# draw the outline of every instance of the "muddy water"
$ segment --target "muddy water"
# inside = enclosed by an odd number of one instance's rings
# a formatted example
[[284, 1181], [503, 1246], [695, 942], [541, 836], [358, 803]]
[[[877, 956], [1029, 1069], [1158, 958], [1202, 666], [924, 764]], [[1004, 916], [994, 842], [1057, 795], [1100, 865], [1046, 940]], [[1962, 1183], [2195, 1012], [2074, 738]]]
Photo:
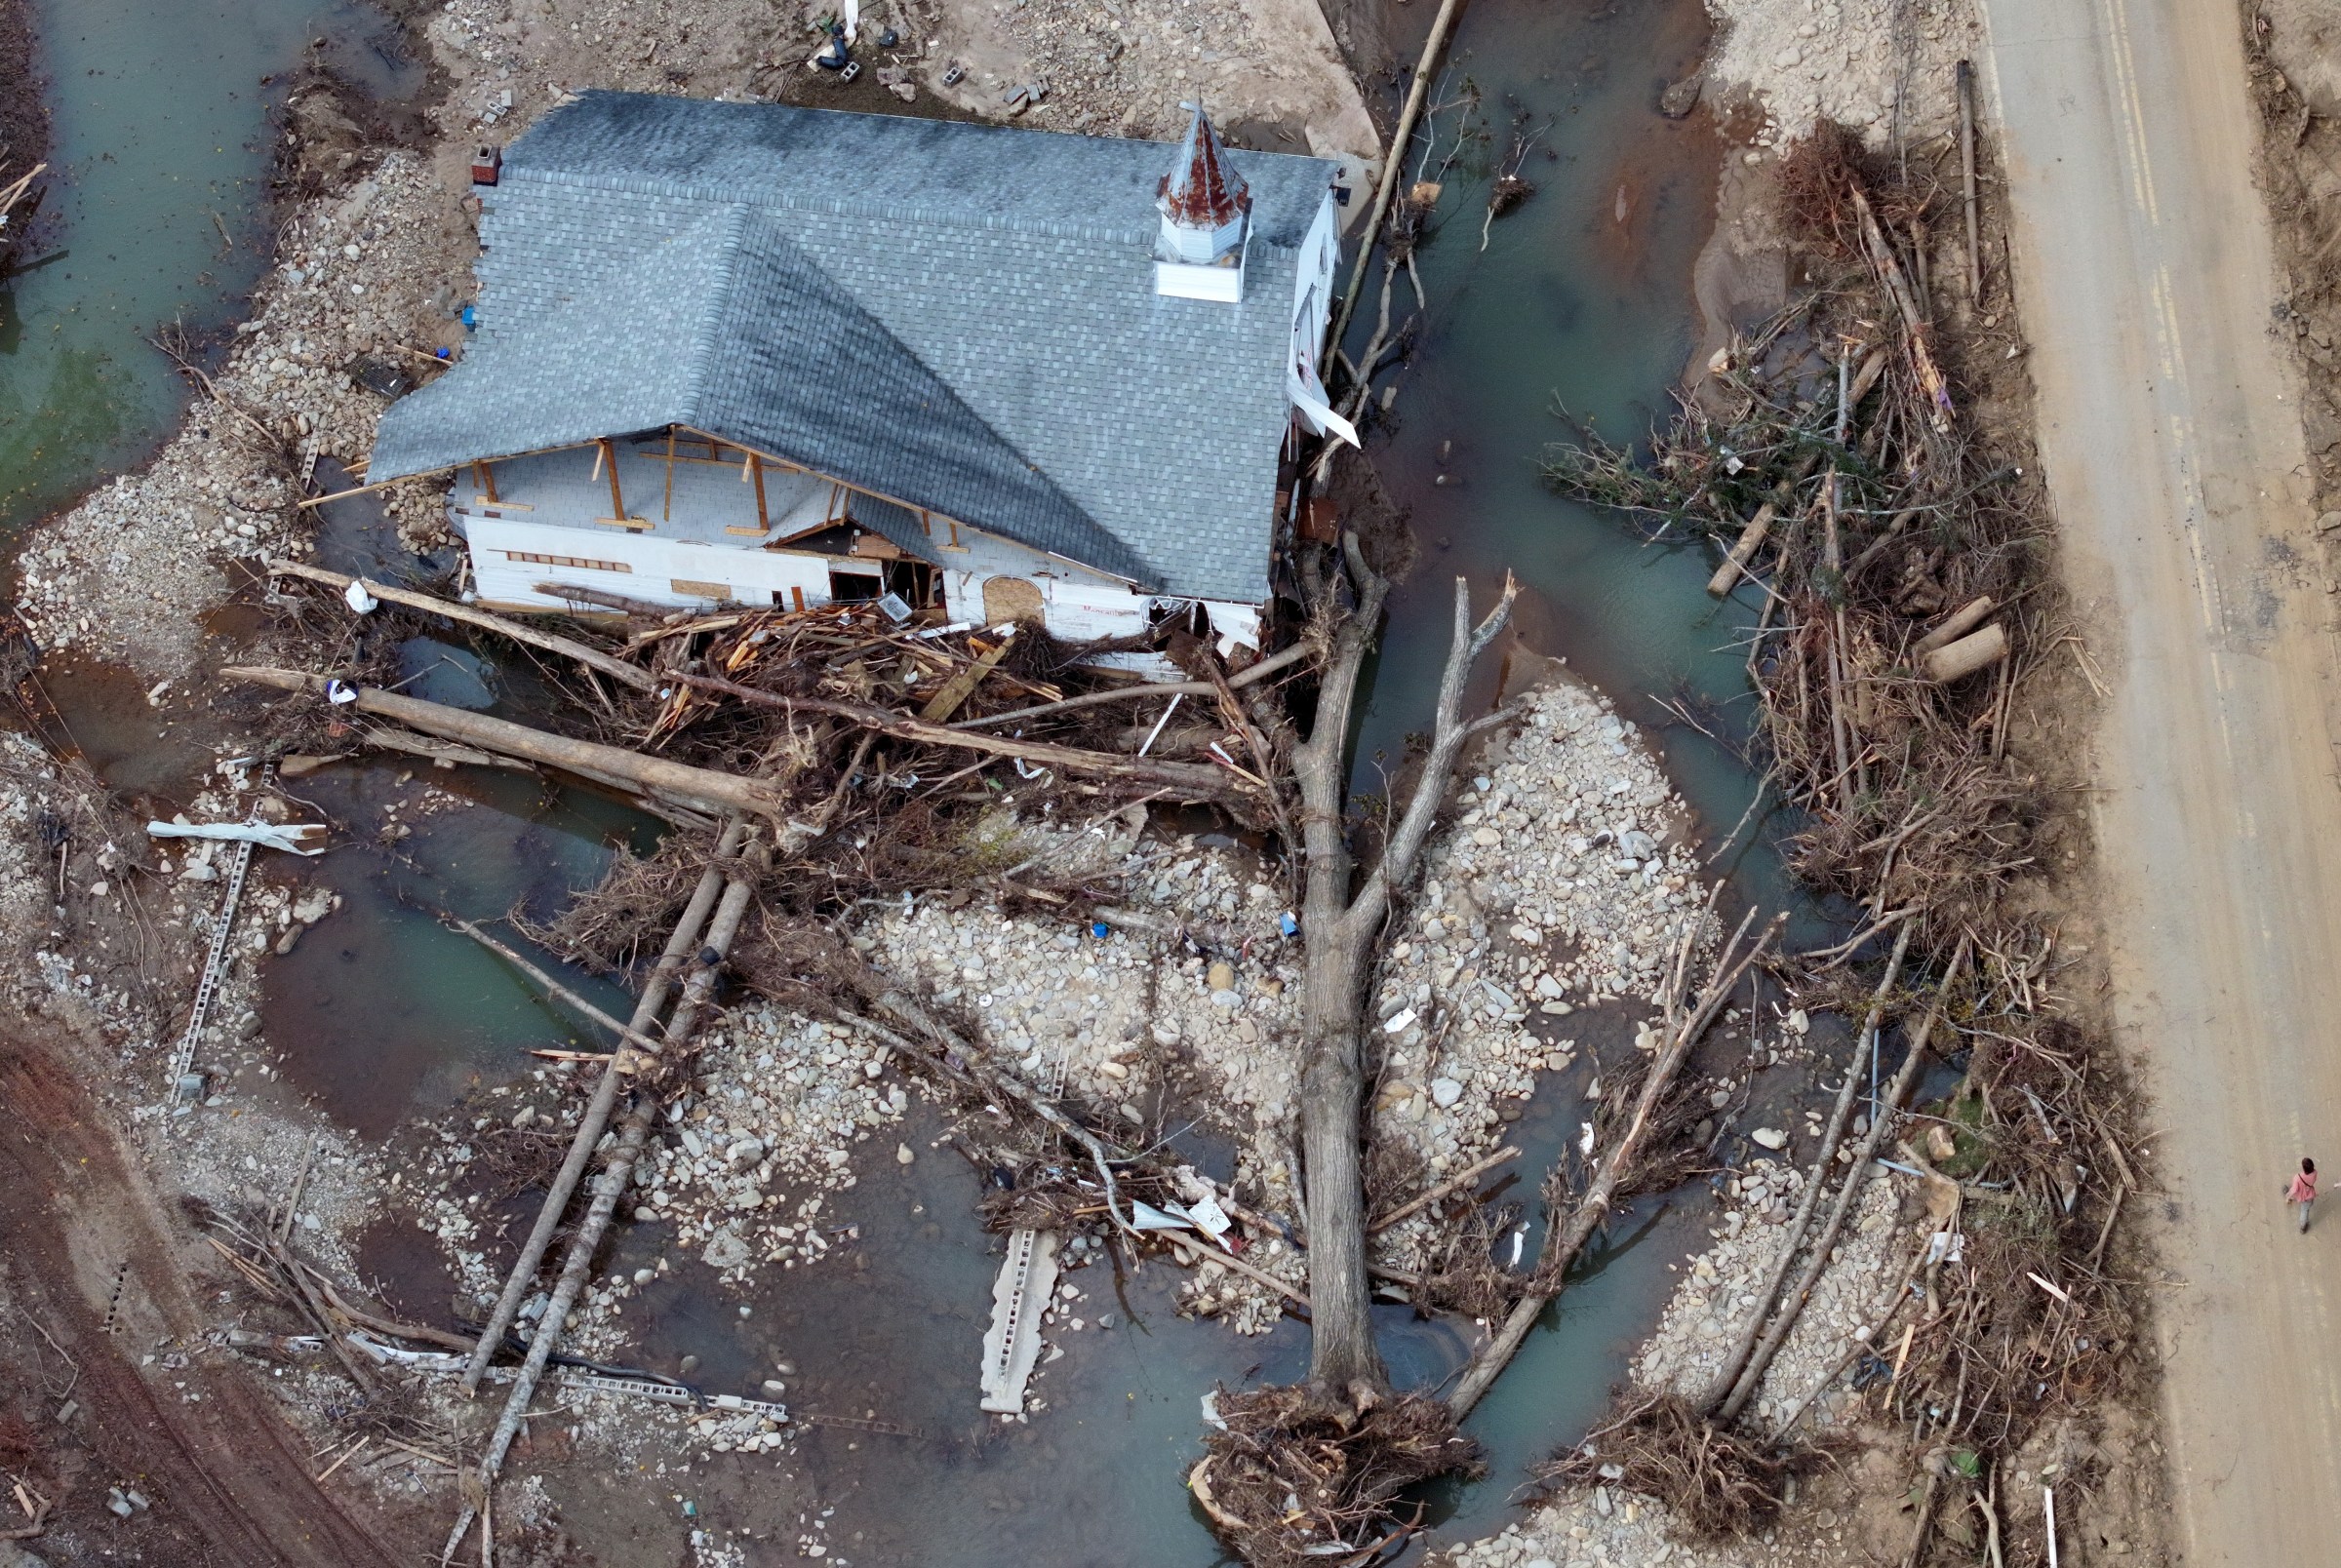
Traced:
[[54, 143], [36, 247], [0, 287], [0, 529], [20, 527], [139, 459], [168, 434], [187, 401], [180, 377], [147, 339], [174, 320], [199, 335], [227, 326], [267, 263], [262, 212], [270, 145], [267, 116], [278, 95], [261, 82], [314, 57], [384, 98], [417, 90], [421, 73], [402, 59], [396, 29], [383, 16], [351, 0], [31, 0], [38, 66], [49, 83]]
[[[1468, 75], [1483, 91], [1500, 153], [1511, 114], [1551, 121], [1527, 171], [1541, 192], [1477, 248], [1481, 173], [1449, 172], [1448, 230], [1421, 253], [1432, 326], [1400, 395], [1401, 427], [1380, 460], [1427, 542], [1425, 567], [1398, 598], [1364, 733], [1369, 756], [1420, 724], [1445, 636], [1445, 578], [1461, 569], [1487, 589], [1511, 565], [1529, 584], [1522, 627], [1658, 725], [1648, 694], [1688, 690], [1730, 714], [1739, 664], [1698, 589], [1704, 563], [1636, 546], [1611, 524], [1553, 500], [1534, 481], [1553, 394], [1616, 435], [1647, 424], [1693, 339], [1688, 269], [1706, 226], [1716, 150], [1698, 129], [1660, 121], [1649, 105], [1700, 44], [1695, 4], [1595, 11], [1584, 0], [1477, 0], [1462, 23], [1449, 89]], [[656, 1225], [624, 1235], [611, 1267], [667, 1262], [669, 1273], [628, 1305], [646, 1365], [675, 1373], [690, 1354], [710, 1391], [749, 1392], [788, 1362], [789, 1400], [805, 1417], [796, 1468], [831, 1516], [823, 1537], [848, 1561], [1199, 1568], [1221, 1554], [1174, 1478], [1195, 1456], [1200, 1395], [1214, 1384], [1290, 1379], [1305, 1362], [1305, 1328], [1244, 1341], [1170, 1312], [1176, 1275], [1158, 1263], [1118, 1280], [1100, 1266], [1072, 1276], [1117, 1326], [1069, 1335], [1037, 1388], [1048, 1407], [1020, 1426], [977, 1414], [973, 1374], [997, 1254], [971, 1219], [979, 1180], [927, 1126], [913, 1166], [895, 1164], [891, 1140], [856, 1151], [857, 1187], [831, 1207], [857, 1230], [821, 1268], [774, 1274], [746, 1299], [727, 1293]], [[141, 335], [162, 318], [222, 323], [262, 263], [253, 231], [264, 131], [259, 76], [289, 66], [312, 25], [358, 44], [340, 63], [367, 66], [380, 23], [337, 0], [40, 0], [57, 86], [63, 254], [17, 280], [0, 306], [0, 519], [19, 520], [136, 457], [177, 417], [181, 393]], [[418, 781], [398, 764], [344, 764], [297, 787], [346, 830], [347, 845], [300, 874], [342, 891], [345, 907], [268, 968], [264, 1020], [294, 1080], [338, 1121], [372, 1135], [525, 1067], [525, 1047], [576, 1034], [499, 965], [435, 921], [434, 911], [493, 918], [520, 899], [545, 908], [649, 831], [644, 820], [586, 794], [503, 775], [424, 774], [465, 799], [460, 809], [418, 812]], [[1500, 1524], [1527, 1464], [1585, 1430], [1668, 1290], [1699, 1205], [1647, 1199], [1620, 1220], [1471, 1426], [1490, 1450], [1490, 1478], [1425, 1499], [1448, 1539]], [[660, 1483], [699, 1527], [766, 1542], [792, 1542], [796, 1528], [775, 1513], [767, 1468], [722, 1458]], [[101, 671], [60, 695], [123, 782], [160, 787], [201, 764], [193, 754], [154, 762], [137, 692], [112, 689]], [[1437, 1387], [1468, 1353], [1470, 1328], [1387, 1307], [1380, 1341], [1402, 1386]], [[1690, 731], [1666, 731], [1671, 764], [1711, 824], [1735, 820], [1751, 782], [1728, 755]], [[1581, 1083], [1552, 1083], [1509, 1133], [1539, 1170], [1575, 1137]], [[408, 671], [451, 702], [511, 700], [462, 648], [417, 642]], [[368, 1257], [422, 1313], [446, 1302], [446, 1282], [428, 1252], [385, 1235]], [[327, 553], [375, 570], [381, 542], [366, 515], [326, 519]], [[398, 802], [409, 837], [377, 840]], [[241, 243], [218, 246], [214, 212]], [[609, 1006], [623, 999], [572, 975]]]
[[[1397, 380], [1396, 430], [1375, 459], [1394, 501], [1409, 512], [1422, 551], [1411, 578], [1395, 593], [1360, 745], [1362, 783], [1427, 712], [1449, 635], [1452, 578], [1464, 574], [1485, 607], [1510, 568], [1524, 584], [1515, 624], [1530, 647], [1564, 656], [1660, 740], [1676, 782], [1715, 835], [1736, 823], [1754, 792], [1754, 777], [1731, 751], [1659, 708], [1657, 698], [1677, 698], [1726, 742], [1745, 735], [1749, 715], [1742, 647], [1754, 606], [1717, 607], [1702, 591], [1711, 564], [1698, 550], [1642, 545], [1612, 519], [1558, 499], [1540, 482], [1535, 461], [1547, 445], [1570, 434], [1556, 408], [1618, 440], [1637, 440], [1673, 408], [1670, 394], [1699, 335], [1690, 270], [1711, 228], [1720, 145], [1704, 116], [1670, 122], [1655, 110], [1660, 89], [1696, 65], [1707, 26], [1697, 4], [1618, 5], [1585, 0], [1473, 0], [1439, 86], [1441, 102], [1477, 88], [1485, 141], [1471, 142], [1447, 170], [1434, 237], [1417, 255], [1429, 307], [1419, 349]], [[1481, 234], [1492, 164], [1509, 153], [1516, 127], [1534, 137], [1521, 172], [1536, 194]], [[1773, 854], [1759, 852], [1739, 863], [1742, 890], [1770, 907], [1797, 906]], [[1350, 347], [1362, 350], [1378, 293], [1378, 268], [1362, 302]], [[1441, 114], [1434, 176], [1455, 141], [1459, 112]], [[1413, 300], [1402, 275], [1395, 303], [1402, 314]]]

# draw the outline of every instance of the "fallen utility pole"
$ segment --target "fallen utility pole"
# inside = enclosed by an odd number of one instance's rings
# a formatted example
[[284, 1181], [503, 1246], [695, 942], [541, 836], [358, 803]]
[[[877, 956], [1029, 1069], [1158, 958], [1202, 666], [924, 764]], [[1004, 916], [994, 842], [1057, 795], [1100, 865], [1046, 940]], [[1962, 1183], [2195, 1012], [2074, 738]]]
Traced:
[[[701, 812], [776, 815], [785, 804], [766, 782], [672, 762], [607, 745], [560, 736], [513, 722], [367, 686], [356, 686], [350, 706], [360, 713], [393, 720], [424, 732], [552, 766], [631, 792], [665, 798]], [[330, 682], [323, 676], [268, 667], [228, 667], [219, 672], [223, 679], [294, 691], [326, 692]]]

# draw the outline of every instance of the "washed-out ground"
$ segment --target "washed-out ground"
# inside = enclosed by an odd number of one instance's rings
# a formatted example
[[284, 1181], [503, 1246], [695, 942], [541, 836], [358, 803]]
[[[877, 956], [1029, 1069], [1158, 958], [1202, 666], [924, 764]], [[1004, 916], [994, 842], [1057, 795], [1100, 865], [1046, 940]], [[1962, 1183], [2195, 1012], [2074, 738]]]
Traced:
[[[349, 120], [324, 87], [297, 100], [290, 131], [317, 190], [290, 218], [276, 266], [184, 427], [156, 460], [38, 531], [22, 558], [22, 611], [43, 645], [126, 665], [155, 722], [237, 754], [198, 695], [224, 649], [208, 625], [255, 555], [315, 548], [285, 469], [363, 456], [386, 396], [362, 382], [429, 374], [432, 351], [459, 345], [472, 244], [464, 171], [472, 142], [504, 139], [569, 89], [600, 85], [923, 111], [1006, 113], [1019, 85], [1025, 124], [1142, 135], [1168, 130], [1177, 96], [1194, 92], [1260, 143], [1371, 158], [1372, 132], [1315, 6], [937, 7], [871, 5], [858, 21], [871, 69], [849, 85], [810, 67], [812, 13], [717, 2], [563, 7], [458, 0], [427, 14], [426, 36], [445, 88], [431, 146], [384, 151], [350, 145]], [[202, 1049], [217, 1104], [155, 1110], [170, 1020], [208, 940], [219, 857], [142, 843], [124, 820], [91, 821], [60, 845], [55, 822], [80, 795], [33, 751], [18, 748], [0, 850], [18, 861], [7, 929], [36, 935], [17, 982], [19, 1009], [64, 1019], [161, 1191], [232, 1204], [307, 1169], [298, 1225], [322, 1262], [354, 1273], [357, 1237], [385, 1220], [419, 1232], [466, 1291], [493, 1291], [497, 1216], [471, 1177], [497, 1143], [563, 1136], [577, 1115], [580, 1074], [553, 1063], [491, 1086], [424, 1136], [378, 1144], [321, 1124], [276, 1078], [286, 1041], [260, 1035], [253, 985], [267, 951], [335, 914], [265, 872], [237, 930], [238, 960]], [[1375, 996], [1385, 1050], [1373, 1105], [1376, 1130], [1434, 1179], [1495, 1147], [1527, 1097], [1575, 1066], [1595, 1018], [1631, 1037], [1704, 893], [1696, 832], [1634, 726], [1564, 674], [1539, 689], [1525, 725], [1474, 764]], [[1085, 824], [1000, 823], [1121, 880], [1129, 917], [1101, 938], [975, 904], [922, 901], [865, 916], [853, 934], [873, 960], [977, 1017], [985, 1041], [1034, 1076], [1153, 1119], [1171, 1102], [1210, 1107], [1237, 1151], [1230, 1187], [1254, 1208], [1292, 1215], [1293, 960], [1271, 873], [1247, 851], [1117, 817]], [[633, 1207], [738, 1289], [769, 1272], [826, 1267], [854, 1221], [852, 1150], [917, 1161], [940, 1151], [910, 1133], [920, 1092], [856, 1041], [767, 1003], [727, 1014]], [[1964, 5], [1716, 0], [1723, 40], [1708, 69], [1711, 104], [1750, 103], [1743, 169], [1822, 114], [1891, 134], [1940, 136], [1949, 67], [1972, 32]], [[1559, 1499], [1455, 1559], [1488, 1566], [1865, 1560], [1893, 1535], [1900, 1474], [1868, 1474], [1865, 1459], [1777, 1540], [1719, 1553], [1673, 1543], [1663, 1509], [1606, 1490]], [[1720, 1173], [1725, 1198], [1635, 1376], [1688, 1389], [1736, 1327], [1734, 1307], [1770, 1267], [1814, 1128], [1787, 1116], [1782, 1148]], [[1818, 1303], [1770, 1373], [1758, 1408], [1780, 1411], [1812, 1393], [1907, 1262], [1922, 1205], [1905, 1177], [1874, 1177]], [[581, 1396], [576, 1419], [543, 1460], [608, 1473], [766, 1451], [784, 1489], [793, 1453], [789, 1430], [756, 1417], [681, 1420]], [[445, 1473], [418, 1461], [348, 1467], [331, 1487], [388, 1517], [437, 1518]], [[574, 1331], [589, 1353], [624, 1357], [628, 1306], [667, 1269], [663, 1256], [596, 1283]], [[1281, 1297], [1206, 1262], [1182, 1291], [1186, 1311], [1250, 1333], [1274, 1323]], [[338, 1389], [318, 1366], [268, 1368], [294, 1421], [323, 1434]], [[1803, 1019], [1780, 1011], [1725, 1024], [1772, 1063], [1809, 1063]], [[219, 773], [179, 803], [194, 817], [240, 815], [256, 798]], [[436, 499], [419, 487], [392, 500], [411, 543], [437, 541]], [[499, 1509], [553, 1540], [547, 1494], [520, 1480]], [[1416, 1220], [1383, 1236], [1385, 1263], [1419, 1266], [1430, 1228]], [[1297, 1282], [1299, 1255], [1267, 1237], [1250, 1260]], [[663, 1540], [714, 1563], [728, 1550], [678, 1526]], [[1084, 1333], [1097, 1313], [1070, 1297], [1051, 1337]], [[192, 1334], [168, 1352], [225, 1359], [216, 1339]], [[1186, 957], [1183, 930], [1235, 960]], [[1749, 1085], [1718, 1080], [1719, 1116]], [[1845, 1415], [1825, 1392], [1807, 1420]]]

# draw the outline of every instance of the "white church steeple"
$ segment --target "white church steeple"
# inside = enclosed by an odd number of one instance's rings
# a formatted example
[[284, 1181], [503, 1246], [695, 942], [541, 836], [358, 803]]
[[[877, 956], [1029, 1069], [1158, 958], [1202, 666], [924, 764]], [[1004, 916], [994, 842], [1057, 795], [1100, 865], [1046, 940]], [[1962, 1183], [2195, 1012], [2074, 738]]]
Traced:
[[1156, 250], [1157, 294], [1174, 296], [1235, 301], [1242, 298], [1244, 258], [1249, 235], [1250, 196], [1244, 178], [1231, 165], [1200, 103], [1181, 103], [1192, 115], [1171, 170], [1159, 183], [1157, 205], [1161, 221]]

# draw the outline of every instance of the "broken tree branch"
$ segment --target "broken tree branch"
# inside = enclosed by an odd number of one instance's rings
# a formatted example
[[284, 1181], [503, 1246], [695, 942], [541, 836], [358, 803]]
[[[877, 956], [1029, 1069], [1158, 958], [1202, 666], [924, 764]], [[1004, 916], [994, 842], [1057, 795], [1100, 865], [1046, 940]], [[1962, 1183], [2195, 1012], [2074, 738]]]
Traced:
[[653, 673], [575, 640], [529, 627], [508, 618], [426, 593], [335, 571], [321, 567], [272, 558], [265, 563], [270, 574], [297, 576], [346, 591], [353, 583], [375, 599], [415, 608], [486, 630], [507, 639], [563, 655], [639, 690], [652, 690], [660, 683]]
[[[1688, 1054], [1745, 972], [1786, 925], [1785, 913], [1768, 922], [1742, 956], [1733, 957], [1756, 913], [1751, 909], [1717, 959], [1717, 969], [1688, 1015], [1677, 1026], [1648, 1070], [1630, 1118], [1617, 1141], [1604, 1155], [1584, 1196], [1566, 1224], [1549, 1230], [1537, 1270], [1539, 1277], [1557, 1282], [1552, 1288], [1532, 1291], [1518, 1302], [1495, 1336], [1471, 1363], [1448, 1404], [1459, 1422], [1483, 1398], [1559, 1291], [1558, 1284], [1598, 1227], [1607, 1219], [1618, 1185], [1627, 1177], [1655, 1113]], [[1686, 953], [1697, 941], [1699, 921], [1693, 921], [1682, 939]]]

